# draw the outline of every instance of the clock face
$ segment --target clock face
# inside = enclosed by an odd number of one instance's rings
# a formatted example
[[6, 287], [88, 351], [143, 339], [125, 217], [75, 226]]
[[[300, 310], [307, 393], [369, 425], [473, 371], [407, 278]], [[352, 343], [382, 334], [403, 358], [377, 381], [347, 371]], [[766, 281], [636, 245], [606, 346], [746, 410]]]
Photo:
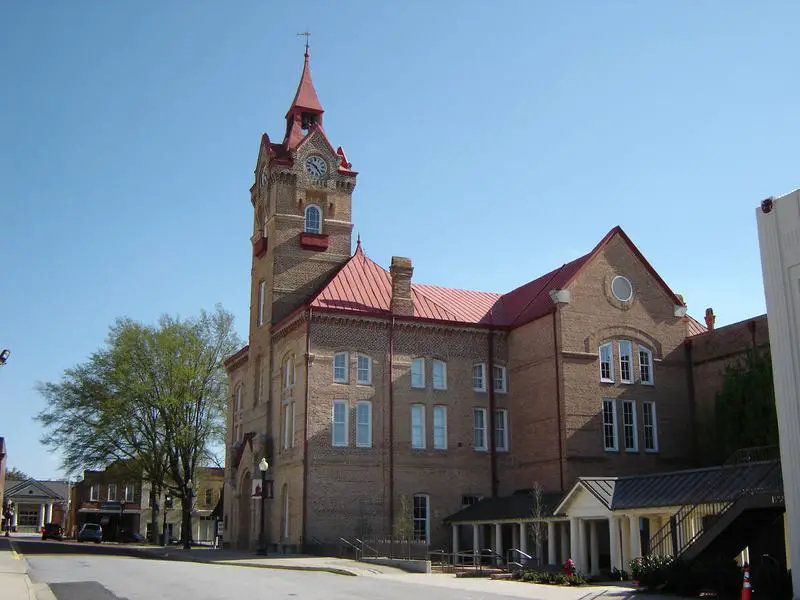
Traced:
[[305, 164], [306, 171], [309, 176], [317, 178], [322, 176], [326, 173], [327, 165], [324, 159], [317, 155], [312, 155], [307, 158]]

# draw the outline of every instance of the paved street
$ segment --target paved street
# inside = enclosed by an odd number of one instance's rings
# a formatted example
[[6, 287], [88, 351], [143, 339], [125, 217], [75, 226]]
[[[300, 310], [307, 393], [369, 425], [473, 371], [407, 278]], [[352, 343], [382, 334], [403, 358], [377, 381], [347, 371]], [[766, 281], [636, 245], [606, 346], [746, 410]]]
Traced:
[[[14, 545], [28, 565], [30, 578], [35, 582], [48, 582], [57, 600], [184, 600], [190, 597], [194, 600], [263, 599], [276, 600], [292, 598], [338, 600], [350, 599], [405, 600], [411, 595], [417, 600], [455, 599], [464, 600], [497, 600], [511, 598], [525, 598], [533, 600], [585, 600], [604, 598], [631, 598], [630, 593], [621, 590], [609, 591], [605, 588], [568, 588], [474, 579], [457, 579], [448, 575], [422, 575], [387, 573], [374, 573], [353, 577], [321, 572], [286, 571], [229, 565], [140, 558], [133, 550], [109, 545], [87, 546], [65, 543], [41, 543], [35, 540], [15, 540]], [[111, 554], [126, 551], [131, 557]]]

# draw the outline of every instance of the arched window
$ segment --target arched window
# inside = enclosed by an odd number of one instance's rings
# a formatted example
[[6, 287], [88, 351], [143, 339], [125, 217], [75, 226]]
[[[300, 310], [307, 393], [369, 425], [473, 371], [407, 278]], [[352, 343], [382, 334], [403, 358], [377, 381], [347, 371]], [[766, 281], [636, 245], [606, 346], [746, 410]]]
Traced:
[[236, 387], [234, 393], [234, 411], [233, 420], [234, 430], [233, 443], [241, 441], [242, 435], [242, 406], [243, 398], [242, 400], [243, 392], [242, 385], [240, 382]]
[[320, 234], [321, 232], [321, 212], [320, 208], [314, 205], [309, 205], [305, 211], [305, 232], [309, 233]]

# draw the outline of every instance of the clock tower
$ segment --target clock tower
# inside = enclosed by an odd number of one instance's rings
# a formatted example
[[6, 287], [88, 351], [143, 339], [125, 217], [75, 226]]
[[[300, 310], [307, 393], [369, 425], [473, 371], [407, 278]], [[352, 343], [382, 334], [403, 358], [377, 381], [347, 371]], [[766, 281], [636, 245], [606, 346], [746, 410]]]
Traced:
[[351, 201], [357, 173], [353, 171], [341, 147], [334, 149], [323, 130], [323, 109], [312, 82], [309, 53], [306, 46], [303, 70], [296, 93], [287, 113], [285, 132], [281, 143], [273, 143], [267, 134], [262, 135], [251, 198], [254, 211], [252, 281], [250, 337], [252, 346], [254, 334], [282, 320], [311, 298], [349, 258], [351, 253]]

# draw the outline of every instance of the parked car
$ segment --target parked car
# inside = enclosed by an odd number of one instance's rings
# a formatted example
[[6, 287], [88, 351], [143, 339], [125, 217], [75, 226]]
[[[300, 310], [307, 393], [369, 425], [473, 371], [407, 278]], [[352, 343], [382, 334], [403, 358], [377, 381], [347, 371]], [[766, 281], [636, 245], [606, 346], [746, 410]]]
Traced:
[[103, 531], [101, 525], [94, 523], [85, 523], [81, 528], [77, 536], [77, 542], [91, 541], [97, 543], [102, 543]]
[[60, 541], [63, 540], [63, 529], [60, 524], [54, 523], [46, 523], [42, 529], [41, 534], [42, 535], [41, 539], [44, 540], [52, 539]]

